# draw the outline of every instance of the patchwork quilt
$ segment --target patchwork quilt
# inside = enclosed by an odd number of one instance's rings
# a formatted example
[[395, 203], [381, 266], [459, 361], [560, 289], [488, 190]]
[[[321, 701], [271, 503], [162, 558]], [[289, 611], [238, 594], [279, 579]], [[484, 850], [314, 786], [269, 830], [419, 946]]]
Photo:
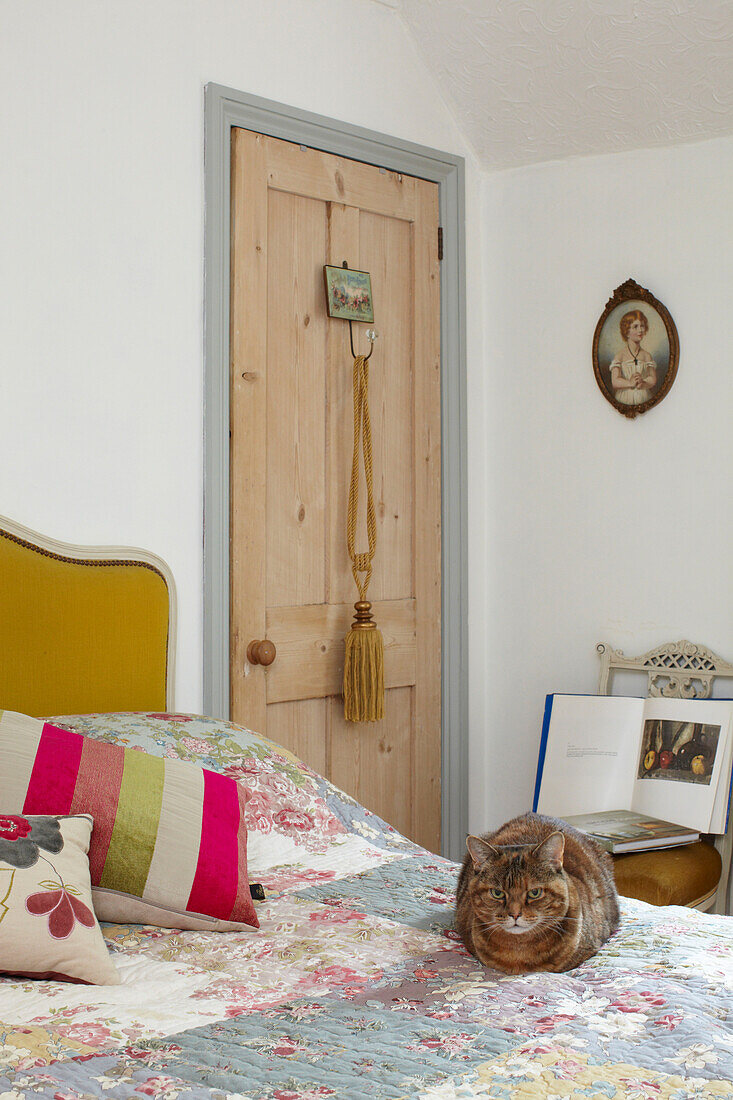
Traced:
[[141, 926], [102, 925], [123, 983], [110, 988], [0, 978], [0, 1100], [154, 1097], [158, 1100], [348, 1100], [589, 1098], [644, 1100], [733, 1097], [733, 919], [624, 900], [621, 927], [598, 955], [571, 973], [510, 977], [485, 968], [466, 952], [452, 928], [457, 865], [420, 849], [279, 747], [240, 726], [188, 715], [135, 715], [53, 719], [96, 738], [200, 764], [234, 777], [250, 790], [247, 813], [250, 880], [263, 883], [267, 899], [257, 905], [260, 930], [235, 933], [186, 932]]

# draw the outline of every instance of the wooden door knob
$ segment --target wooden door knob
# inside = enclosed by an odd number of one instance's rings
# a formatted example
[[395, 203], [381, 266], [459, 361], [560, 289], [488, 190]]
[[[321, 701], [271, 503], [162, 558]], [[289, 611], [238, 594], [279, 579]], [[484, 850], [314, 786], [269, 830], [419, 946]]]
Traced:
[[247, 658], [251, 665], [259, 664], [265, 666], [269, 666], [274, 660], [276, 656], [276, 647], [270, 640], [252, 640], [249, 644], [247, 650]]

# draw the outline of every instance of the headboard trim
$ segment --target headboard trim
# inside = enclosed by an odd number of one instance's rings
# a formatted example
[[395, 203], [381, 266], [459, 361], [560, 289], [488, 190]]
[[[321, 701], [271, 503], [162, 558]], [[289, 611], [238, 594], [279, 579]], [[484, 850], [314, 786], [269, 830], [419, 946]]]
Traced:
[[[169, 585], [169, 577], [159, 568], [151, 562], [124, 557], [119, 558], [89, 559], [79, 556], [62, 555], [36, 543], [23, 538], [0, 527], [0, 536], [44, 556], [60, 561], [84, 566], [99, 567], [123, 565], [128, 566], [137, 566], [150, 569], [159, 574], [164, 581]], [[92, 552], [95, 548], [80, 548], [85, 553]], [[4, 518], [0, 518], [0, 523], [5, 524], [9, 522]], [[106, 551], [105, 548], [97, 548]]]

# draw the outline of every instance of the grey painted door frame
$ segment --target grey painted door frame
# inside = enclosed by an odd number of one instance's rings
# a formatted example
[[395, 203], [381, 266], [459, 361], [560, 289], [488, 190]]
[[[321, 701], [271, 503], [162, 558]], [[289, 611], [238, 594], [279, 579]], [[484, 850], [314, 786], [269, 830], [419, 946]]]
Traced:
[[204, 336], [205, 375], [204, 450], [204, 713], [221, 718], [229, 717], [229, 390], [230, 128], [240, 127], [438, 183], [444, 243], [441, 285], [442, 538], [442, 822], [443, 854], [458, 860], [464, 855], [467, 826], [467, 738], [468, 734], [467, 603], [466, 413], [464, 159], [217, 85], [206, 85], [205, 144], [205, 313]]

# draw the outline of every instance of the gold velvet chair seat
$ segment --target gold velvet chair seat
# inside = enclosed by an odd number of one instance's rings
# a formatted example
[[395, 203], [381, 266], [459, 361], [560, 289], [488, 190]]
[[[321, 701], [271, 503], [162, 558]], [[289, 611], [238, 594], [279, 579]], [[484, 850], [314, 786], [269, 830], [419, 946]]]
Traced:
[[618, 894], [657, 905], [678, 905], [698, 908], [714, 896], [721, 875], [722, 863], [720, 854], [710, 843], [700, 842], [671, 849], [653, 850], [614, 856], [614, 871]]

